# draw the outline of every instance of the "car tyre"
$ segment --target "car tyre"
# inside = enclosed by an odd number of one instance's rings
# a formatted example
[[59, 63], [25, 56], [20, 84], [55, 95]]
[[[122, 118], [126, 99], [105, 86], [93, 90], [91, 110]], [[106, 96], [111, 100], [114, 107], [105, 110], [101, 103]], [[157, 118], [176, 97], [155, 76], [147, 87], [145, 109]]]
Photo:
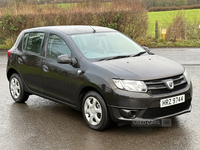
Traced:
[[94, 91], [89, 91], [84, 97], [82, 105], [82, 110], [83, 116], [85, 120], [89, 126], [91, 128], [99, 131], [107, 129], [111, 124], [111, 120], [109, 115], [107, 107], [103, 99], [98, 93]]
[[28, 99], [29, 95], [29, 94], [24, 91], [24, 86], [22, 81], [18, 74], [14, 73], [10, 78], [9, 83], [9, 87], [10, 93], [14, 101], [18, 103], [23, 103]]

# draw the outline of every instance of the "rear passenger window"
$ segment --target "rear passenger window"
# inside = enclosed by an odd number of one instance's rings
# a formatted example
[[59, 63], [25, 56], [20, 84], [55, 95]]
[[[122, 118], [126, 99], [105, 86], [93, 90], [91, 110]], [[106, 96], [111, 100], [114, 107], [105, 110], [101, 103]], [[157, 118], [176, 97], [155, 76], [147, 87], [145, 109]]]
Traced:
[[41, 53], [42, 45], [43, 45], [44, 37], [45, 33], [31, 33], [30, 32], [29, 37], [27, 33], [24, 37], [23, 47], [25, 51], [28, 51], [39, 54]]
[[50, 35], [49, 37], [47, 51], [47, 57], [57, 59], [58, 56], [61, 55], [67, 54], [69, 57], [70, 59], [71, 55], [71, 52], [69, 48], [65, 42], [59, 37], [55, 35]]

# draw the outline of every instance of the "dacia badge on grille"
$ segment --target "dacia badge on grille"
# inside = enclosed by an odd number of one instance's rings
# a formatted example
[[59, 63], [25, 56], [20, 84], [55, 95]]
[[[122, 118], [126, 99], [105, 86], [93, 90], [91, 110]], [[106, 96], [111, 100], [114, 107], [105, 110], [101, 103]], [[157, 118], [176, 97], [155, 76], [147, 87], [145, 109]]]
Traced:
[[170, 90], [174, 89], [174, 84], [173, 80], [169, 80], [165, 82], [165, 84], [169, 90]]

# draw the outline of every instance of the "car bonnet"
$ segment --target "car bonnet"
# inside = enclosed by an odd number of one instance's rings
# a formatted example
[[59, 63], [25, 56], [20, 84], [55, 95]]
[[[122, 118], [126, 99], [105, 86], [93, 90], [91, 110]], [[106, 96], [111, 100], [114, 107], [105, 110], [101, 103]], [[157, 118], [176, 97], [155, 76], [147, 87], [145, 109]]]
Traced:
[[169, 77], [181, 74], [184, 72], [184, 67], [178, 63], [176, 62], [160, 56], [154, 55], [142, 55], [144, 56], [134, 57], [125, 58], [110, 60], [106, 60], [97, 62], [93, 62], [93, 64], [103, 68], [113, 73], [121, 79], [143, 80], [149, 80], [163, 78]]

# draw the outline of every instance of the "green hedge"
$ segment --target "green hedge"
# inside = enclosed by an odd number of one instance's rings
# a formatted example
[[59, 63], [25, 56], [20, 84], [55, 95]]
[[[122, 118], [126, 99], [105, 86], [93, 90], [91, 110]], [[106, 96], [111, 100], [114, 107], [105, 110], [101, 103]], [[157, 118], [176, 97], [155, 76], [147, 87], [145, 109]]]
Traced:
[[24, 29], [43, 26], [66, 25], [90, 25], [103, 26], [113, 28], [127, 35], [133, 39], [137, 39], [146, 36], [146, 34], [148, 27], [148, 20], [147, 11], [143, 9], [139, 10], [123, 10], [117, 11], [113, 10], [100, 12], [83, 12], [71, 13], [63, 11], [54, 13], [48, 13], [27, 14], [13, 15], [8, 13], [0, 17], [0, 43], [5, 43], [6, 39], [13, 38], [15, 39], [22, 30]]

